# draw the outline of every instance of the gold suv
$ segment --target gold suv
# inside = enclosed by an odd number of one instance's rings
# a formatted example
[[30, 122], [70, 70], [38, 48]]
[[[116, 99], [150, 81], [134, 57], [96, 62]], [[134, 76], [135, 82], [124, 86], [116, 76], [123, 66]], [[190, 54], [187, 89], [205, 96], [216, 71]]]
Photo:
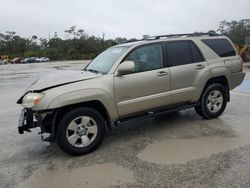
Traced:
[[40, 127], [42, 133], [50, 133], [51, 136], [44, 140], [49, 141], [56, 141], [61, 149], [72, 155], [80, 155], [88, 153], [96, 149], [104, 138], [106, 127], [111, 130], [113, 126], [121, 124], [127, 121], [136, 120], [175, 110], [180, 110], [193, 107], [199, 115], [206, 119], [215, 118], [221, 115], [230, 99], [229, 91], [242, 83], [245, 75], [243, 71], [242, 62], [231, 41], [226, 36], [203, 35], [199, 36], [187, 34], [181, 35], [167, 35], [114, 46], [104, 51], [92, 61], [82, 71], [64, 70], [42, 77], [34, 82], [25, 92], [18, 101], [24, 108], [21, 114], [18, 129], [20, 134], [33, 128]]

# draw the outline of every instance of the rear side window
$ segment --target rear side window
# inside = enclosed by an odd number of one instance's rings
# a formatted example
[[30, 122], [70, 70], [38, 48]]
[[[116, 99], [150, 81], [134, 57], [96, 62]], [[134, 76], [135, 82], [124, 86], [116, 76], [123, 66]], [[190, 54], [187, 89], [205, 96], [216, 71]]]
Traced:
[[170, 65], [173, 66], [177, 66], [185, 64], [189, 64], [192, 63], [192, 57], [190, 48], [188, 42], [182, 41], [178, 41], [174, 42], [168, 42], [167, 45], [167, 59]]
[[233, 47], [230, 42], [226, 39], [202, 39], [201, 41], [207, 45], [209, 47], [218, 55], [221, 57], [225, 57], [234, 56], [236, 55], [236, 53]]
[[176, 66], [200, 62], [204, 61], [204, 60], [199, 50], [196, 46], [192, 41], [172, 41], [166, 43], [167, 49], [167, 60], [171, 67], [172, 66]]

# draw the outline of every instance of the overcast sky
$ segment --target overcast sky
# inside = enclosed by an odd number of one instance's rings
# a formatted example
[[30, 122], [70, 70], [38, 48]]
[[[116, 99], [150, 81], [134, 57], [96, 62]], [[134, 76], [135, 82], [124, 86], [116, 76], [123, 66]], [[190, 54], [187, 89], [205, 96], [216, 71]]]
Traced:
[[35, 34], [39, 37], [48, 38], [50, 32], [51, 37], [56, 31], [60, 37], [65, 37], [64, 31], [71, 26], [75, 25], [80, 29], [84, 29], [87, 34], [101, 37], [103, 31], [107, 38], [114, 38], [119, 36], [129, 38], [137, 37], [141, 38], [143, 34], [155, 35], [158, 34], [184, 33], [188, 32], [201, 31], [206, 32], [211, 29], [216, 30], [221, 20], [239, 20], [245, 18], [250, 18], [250, 0], [121, 0], [31, 0], [2, 0], [0, 14], [0, 32], [11, 31], [16, 31], [20, 36], [30, 37]]

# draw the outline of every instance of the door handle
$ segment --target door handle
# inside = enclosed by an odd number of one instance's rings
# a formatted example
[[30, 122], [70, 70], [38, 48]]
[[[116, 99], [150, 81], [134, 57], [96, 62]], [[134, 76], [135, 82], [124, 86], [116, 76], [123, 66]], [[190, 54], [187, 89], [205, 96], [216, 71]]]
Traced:
[[196, 64], [196, 69], [201, 69], [205, 68], [205, 65], [199, 64], [197, 66]]
[[157, 71], [157, 76], [159, 77], [168, 75], [168, 72], [163, 71], [159, 71], [158, 73]]

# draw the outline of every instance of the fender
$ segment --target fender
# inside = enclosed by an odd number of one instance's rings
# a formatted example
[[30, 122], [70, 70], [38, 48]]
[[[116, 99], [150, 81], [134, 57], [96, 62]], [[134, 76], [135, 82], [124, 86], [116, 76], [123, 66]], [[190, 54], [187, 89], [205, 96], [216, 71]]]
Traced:
[[105, 91], [101, 89], [81, 89], [83, 90], [79, 90], [68, 93], [64, 93], [64, 94], [58, 96], [51, 101], [48, 105], [47, 109], [53, 109], [58, 108], [69, 105], [85, 102], [97, 100], [101, 102], [104, 106], [108, 112], [109, 115], [111, 119], [111, 121], [114, 121], [118, 119], [118, 112], [116, 106], [117, 105], [113, 102], [116, 101]]
[[200, 80], [198, 81], [197, 85], [197, 89], [196, 94], [192, 100], [192, 102], [197, 101], [199, 100], [206, 85], [207, 81], [213, 78], [221, 76], [225, 76], [227, 79], [228, 81], [230, 73], [227, 68], [226, 68], [222, 66], [218, 67], [215, 67], [208, 70], [210, 71], [205, 72], [202, 76]]

